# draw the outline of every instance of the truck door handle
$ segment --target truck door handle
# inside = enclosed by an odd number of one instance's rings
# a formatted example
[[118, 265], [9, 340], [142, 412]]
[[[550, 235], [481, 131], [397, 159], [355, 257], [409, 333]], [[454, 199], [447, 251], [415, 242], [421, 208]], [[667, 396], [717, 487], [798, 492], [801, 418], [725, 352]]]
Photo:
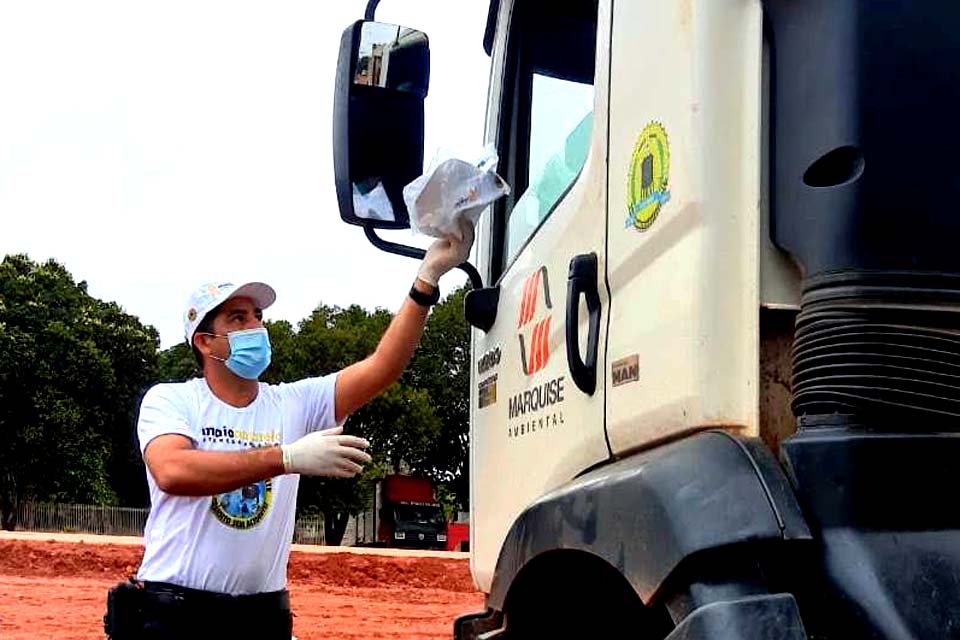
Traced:
[[[596, 253], [577, 255], [571, 260], [569, 268], [566, 319], [566, 346], [568, 364], [574, 383], [586, 394], [593, 395], [596, 388], [596, 374], [601, 308], [598, 287], [598, 262]], [[588, 341], [585, 361], [581, 358], [579, 340], [579, 303], [581, 294], [585, 297], [589, 318], [589, 326]]]

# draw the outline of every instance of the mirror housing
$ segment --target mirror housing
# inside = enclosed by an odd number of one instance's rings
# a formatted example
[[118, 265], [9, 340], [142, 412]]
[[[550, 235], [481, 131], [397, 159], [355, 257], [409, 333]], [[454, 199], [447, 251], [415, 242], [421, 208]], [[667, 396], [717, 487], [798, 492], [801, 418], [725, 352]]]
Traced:
[[422, 174], [424, 150], [424, 103], [429, 83], [429, 41], [423, 32], [396, 25], [367, 21], [356, 21], [343, 32], [336, 76], [333, 135], [335, 182], [341, 218], [348, 223], [372, 229], [403, 229], [409, 227], [409, 218], [402, 194], [403, 187]]
[[[369, 0], [365, 19], [351, 24], [342, 34], [334, 91], [333, 140], [335, 184], [342, 221], [363, 227], [365, 235], [372, 244], [383, 251], [422, 260], [425, 250], [388, 241], [377, 235], [377, 229], [404, 229], [410, 226], [409, 215], [401, 193], [404, 187], [422, 174], [424, 150], [424, 103], [429, 84], [430, 63], [429, 42], [425, 33], [405, 27], [372, 21], [378, 0]], [[473, 287], [482, 288], [481, 277], [474, 266], [466, 262], [457, 266], [467, 274]]]

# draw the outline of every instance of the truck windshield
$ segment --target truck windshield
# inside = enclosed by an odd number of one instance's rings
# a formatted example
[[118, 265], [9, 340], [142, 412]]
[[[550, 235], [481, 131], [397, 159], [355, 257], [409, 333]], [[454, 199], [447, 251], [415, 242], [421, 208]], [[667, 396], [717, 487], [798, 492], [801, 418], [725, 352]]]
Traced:
[[396, 517], [396, 521], [398, 525], [406, 524], [425, 525], [437, 527], [442, 527], [445, 523], [442, 512], [439, 506], [423, 505], [397, 505], [395, 509]]

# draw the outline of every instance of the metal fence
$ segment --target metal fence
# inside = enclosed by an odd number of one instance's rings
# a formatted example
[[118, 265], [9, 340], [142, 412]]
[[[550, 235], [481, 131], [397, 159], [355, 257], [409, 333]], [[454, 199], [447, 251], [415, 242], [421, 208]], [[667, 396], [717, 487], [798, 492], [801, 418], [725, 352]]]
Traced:
[[34, 503], [27, 502], [20, 505], [17, 511], [16, 528], [20, 530], [50, 532], [83, 533], [107, 535], [142, 536], [149, 509], [143, 508], [130, 508], [89, 505]]
[[[16, 529], [26, 531], [80, 533], [103, 535], [142, 536], [149, 512], [149, 508], [130, 508], [106, 506], [25, 502], [20, 504], [17, 510]], [[323, 521], [322, 516], [297, 517], [294, 530], [293, 543], [322, 545], [325, 541]]]
[[322, 516], [316, 516], [308, 517], [298, 517], [295, 524], [293, 540], [293, 544], [308, 544], [321, 545], [325, 544], [325, 540], [324, 521]]

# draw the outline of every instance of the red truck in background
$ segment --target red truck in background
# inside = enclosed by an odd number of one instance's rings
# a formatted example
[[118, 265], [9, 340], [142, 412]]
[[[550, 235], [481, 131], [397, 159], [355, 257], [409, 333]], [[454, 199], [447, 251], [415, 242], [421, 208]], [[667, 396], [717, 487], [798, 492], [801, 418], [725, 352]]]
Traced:
[[470, 538], [469, 529], [469, 524], [464, 522], [449, 522], [447, 525], [447, 543], [446, 550], [453, 551], [469, 552], [469, 542]]
[[436, 499], [432, 483], [429, 479], [406, 475], [394, 474], [385, 477], [380, 486], [379, 497], [377, 541], [385, 546], [450, 550], [467, 550], [469, 542], [469, 526], [464, 523], [447, 523], [442, 507]]

